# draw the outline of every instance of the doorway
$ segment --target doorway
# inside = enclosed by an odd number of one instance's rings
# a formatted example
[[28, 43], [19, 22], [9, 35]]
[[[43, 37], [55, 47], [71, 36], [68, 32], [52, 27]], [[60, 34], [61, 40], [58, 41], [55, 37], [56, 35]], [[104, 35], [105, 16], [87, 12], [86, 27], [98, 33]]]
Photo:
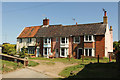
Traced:
[[77, 59], [80, 59], [83, 52], [82, 53], [82, 48], [79, 48], [77, 52]]

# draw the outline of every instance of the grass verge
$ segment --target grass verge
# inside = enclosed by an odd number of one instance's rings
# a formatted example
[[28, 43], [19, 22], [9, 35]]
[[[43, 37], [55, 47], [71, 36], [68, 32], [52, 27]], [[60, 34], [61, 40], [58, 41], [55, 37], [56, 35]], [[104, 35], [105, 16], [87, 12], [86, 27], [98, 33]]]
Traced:
[[24, 67], [22, 66], [24, 65], [20, 63], [20, 64], [10, 61], [1, 60], [1, 58], [0, 61], [3, 63], [1, 64], [0, 65], [0, 71], [1, 69], [2, 73], [6, 73], [17, 69], [20, 68]]
[[31, 67], [33, 67], [39, 65], [39, 63], [33, 61], [29, 61], [29, 62], [28, 66]]

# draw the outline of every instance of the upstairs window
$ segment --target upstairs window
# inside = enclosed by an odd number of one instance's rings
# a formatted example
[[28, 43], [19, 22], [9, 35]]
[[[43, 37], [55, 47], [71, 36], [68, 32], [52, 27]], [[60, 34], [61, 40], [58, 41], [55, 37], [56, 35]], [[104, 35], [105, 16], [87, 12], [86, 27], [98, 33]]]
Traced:
[[94, 41], [93, 35], [85, 35], [84, 37], [84, 41]]
[[80, 37], [74, 37], [74, 43], [80, 43]]
[[22, 38], [21, 39], [20, 37], [19, 42], [22, 43]]
[[66, 37], [62, 37], [61, 39], [61, 43], [64, 44], [68, 43], [68, 38]]
[[51, 39], [49, 38], [44, 38], [44, 42], [45, 44], [49, 43], [50, 44], [51, 43]]
[[27, 43], [31, 43], [32, 39], [30, 38], [28, 38]]

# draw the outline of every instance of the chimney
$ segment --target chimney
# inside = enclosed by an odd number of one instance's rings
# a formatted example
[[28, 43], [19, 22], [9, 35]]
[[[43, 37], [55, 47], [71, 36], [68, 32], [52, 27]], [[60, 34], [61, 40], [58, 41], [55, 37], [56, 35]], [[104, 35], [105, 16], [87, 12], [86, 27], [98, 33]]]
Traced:
[[113, 30], [111, 25], [110, 27], [110, 31], [112, 31]]
[[49, 19], [45, 18], [44, 20], [43, 18], [43, 25], [49, 25]]
[[104, 11], [103, 23], [106, 24], [108, 23], [107, 11]]
[[76, 21], [76, 25], [77, 27], [77, 23]]

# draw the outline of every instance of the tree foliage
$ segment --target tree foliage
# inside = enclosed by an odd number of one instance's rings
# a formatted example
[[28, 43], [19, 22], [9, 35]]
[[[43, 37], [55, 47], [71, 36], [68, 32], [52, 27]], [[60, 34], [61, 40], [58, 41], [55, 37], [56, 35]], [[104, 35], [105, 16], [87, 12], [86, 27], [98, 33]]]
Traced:
[[120, 50], [120, 39], [118, 42], [116, 41], [113, 42], [113, 47], [115, 48], [115, 52], [116, 51]]
[[12, 44], [4, 44], [2, 45], [3, 49], [3, 53], [10, 54], [11, 55], [15, 55], [16, 53], [16, 45]]

